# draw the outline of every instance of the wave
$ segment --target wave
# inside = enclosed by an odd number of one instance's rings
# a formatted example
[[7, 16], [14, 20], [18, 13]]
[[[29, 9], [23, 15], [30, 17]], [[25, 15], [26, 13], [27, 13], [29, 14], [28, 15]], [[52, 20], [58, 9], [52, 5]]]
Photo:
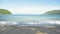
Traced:
[[0, 21], [0, 24], [12, 25], [24, 26], [38, 26], [43, 25], [54, 24], [58, 24], [60, 22], [58, 21], [26, 21], [18, 22], [6, 21]]

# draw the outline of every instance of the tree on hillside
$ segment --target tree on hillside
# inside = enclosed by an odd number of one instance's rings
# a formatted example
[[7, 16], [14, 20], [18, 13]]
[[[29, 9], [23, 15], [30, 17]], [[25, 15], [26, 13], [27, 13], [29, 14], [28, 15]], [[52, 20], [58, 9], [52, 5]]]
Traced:
[[11, 12], [5, 9], [0, 9], [0, 14], [13, 14]]
[[49, 11], [43, 14], [48, 15], [60, 15], [60, 10], [52, 10], [50, 11]]

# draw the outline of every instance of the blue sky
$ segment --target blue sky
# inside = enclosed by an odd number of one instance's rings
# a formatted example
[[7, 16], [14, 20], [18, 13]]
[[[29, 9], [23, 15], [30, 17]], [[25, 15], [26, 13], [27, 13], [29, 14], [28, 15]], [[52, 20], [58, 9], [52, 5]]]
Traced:
[[9, 10], [14, 14], [42, 14], [46, 12], [47, 11], [52, 10], [56, 10], [54, 9], [59, 10], [60, 8], [60, 0], [0, 0], [0, 8]]

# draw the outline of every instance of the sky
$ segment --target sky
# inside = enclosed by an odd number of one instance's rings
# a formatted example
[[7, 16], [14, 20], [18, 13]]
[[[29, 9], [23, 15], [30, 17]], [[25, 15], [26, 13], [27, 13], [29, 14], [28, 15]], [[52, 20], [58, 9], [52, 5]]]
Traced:
[[12, 14], [42, 14], [48, 11], [53, 10], [59, 10], [60, 8], [60, 0], [0, 0], [0, 9], [6, 9], [12, 12]]

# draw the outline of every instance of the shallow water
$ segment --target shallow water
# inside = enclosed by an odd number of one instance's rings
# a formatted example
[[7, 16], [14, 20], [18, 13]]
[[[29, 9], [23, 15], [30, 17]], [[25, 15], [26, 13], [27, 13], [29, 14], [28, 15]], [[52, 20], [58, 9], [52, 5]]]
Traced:
[[[31, 25], [36, 25], [43, 24], [41, 25], [48, 24], [56, 24], [57, 23], [57, 25], [60, 21], [58, 23], [58, 20], [60, 20], [60, 15], [24, 15], [18, 14], [15, 14], [11, 15], [0, 15], [0, 23], [8, 24], [6, 23], [10, 24], [14, 24], [23, 25], [27, 25], [25, 24], [29, 25], [33, 24]], [[57, 19], [57, 22], [56, 21]]]

